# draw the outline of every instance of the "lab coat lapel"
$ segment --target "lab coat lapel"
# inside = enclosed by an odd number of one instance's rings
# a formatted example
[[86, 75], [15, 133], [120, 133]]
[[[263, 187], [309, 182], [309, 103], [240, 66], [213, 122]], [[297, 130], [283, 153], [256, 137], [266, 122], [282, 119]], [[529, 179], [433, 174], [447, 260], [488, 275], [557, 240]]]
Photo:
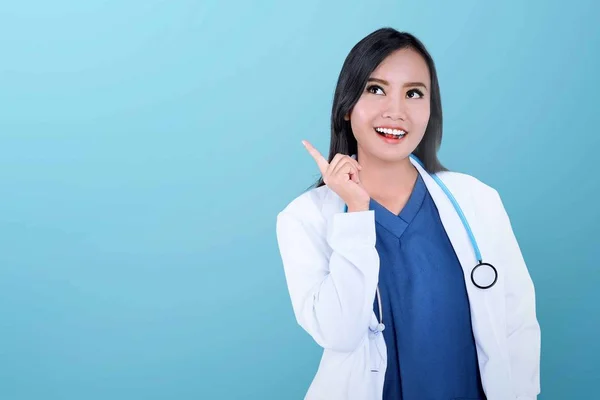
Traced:
[[[451, 242], [460, 262], [465, 274], [470, 276], [470, 269], [476, 265], [477, 261], [467, 233], [457, 212], [445, 193], [442, 189], [428, 173], [419, 165], [411, 159], [411, 160], [420, 173], [437, 208], [445, 230]], [[465, 212], [469, 210], [462, 210]]]
[[[473, 285], [471, 281], [471, 271], [478, 262], [470, 240], [461, 220], [453, 205], [443, 190], [427, 172], [416, 162], [416, 161], [410, 160], [420, 173], [437, 208], [444, 228], [451, 242], [463, 270], [466, 287], [469, 298], [473, 331], [479, 351], [480, 364], [486, 364], [488, 356], [497, 349], [498, 343], [491, 317], [492, 312], [490, 290], [482, 290]], [[473, 213], [466, 202], [461, 203], [459, 189], [445, 183], [458, 201], [469, 223], [473, 226]]]

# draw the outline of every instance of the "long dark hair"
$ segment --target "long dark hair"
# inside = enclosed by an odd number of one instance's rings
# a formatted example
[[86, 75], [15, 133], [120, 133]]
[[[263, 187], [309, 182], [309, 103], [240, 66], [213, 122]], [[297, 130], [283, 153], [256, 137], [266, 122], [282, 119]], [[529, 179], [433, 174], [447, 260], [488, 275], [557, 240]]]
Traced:
[[[359, 99], [370, 75], [385, 58], [393, 52], [402, 49], [409, 48], [418, 52], [424, 59], [428, 67], [431, 79], [430, 102], [430, 118], [423, 138], [413, 153], [422, 161], [427, 172], [434, 173], [447, 170], [440, 162], [437, 157], [437, 152], [441, 144], [442, 134], [442, 110], [439, 86], [434, 61], [420, 40], [411, 34], [404, 32], [400, 32], [392, 28], [382, 28], [375, 31], [364, 38], [353, 47], [346, 58], [339, 76], [334, 96], [331, 117], [331, 135], [329, 155], [328, 159], [330, 163], [337, 153], [350, 155], [357, 153], [357, 142], [352, 132], [350, 122], [345, 120], [344, 116], [348, 115]], [[313, 187], [319, 187], [324, 185], [322, 176]]]

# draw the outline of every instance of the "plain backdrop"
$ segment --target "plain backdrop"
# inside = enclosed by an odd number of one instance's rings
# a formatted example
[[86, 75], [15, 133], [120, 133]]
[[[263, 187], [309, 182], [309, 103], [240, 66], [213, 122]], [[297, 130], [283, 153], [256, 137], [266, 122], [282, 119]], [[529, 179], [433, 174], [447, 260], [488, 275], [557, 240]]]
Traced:
[[301, 399], [315, 373], [322, 351], [295, 322], [275, 238], [276, 213], [318, 178], [317, 168], [299, 141], [307, 138], [326, 154], [329, 143], [329, 114], [337, 76], [347, 53], [356, 42], [377, 28], [389, 26], [415, 34], [427, 45], [438, 67], [444, 113], [444, 137], [440, 158], [449, 169], [473, 175], [500, 191], [537, 289], [538, 314], [542, 329], [542, 400], [584, 399], [597, 392], [600, 325], [600, 285], [599, 181], [596, 167], [599, 154], [598, 105], [600, 58], [600, 7], [593, 1], [338, 1], [115, 1], [21, 1], [0, 4], [0, 400], [193, 399]]

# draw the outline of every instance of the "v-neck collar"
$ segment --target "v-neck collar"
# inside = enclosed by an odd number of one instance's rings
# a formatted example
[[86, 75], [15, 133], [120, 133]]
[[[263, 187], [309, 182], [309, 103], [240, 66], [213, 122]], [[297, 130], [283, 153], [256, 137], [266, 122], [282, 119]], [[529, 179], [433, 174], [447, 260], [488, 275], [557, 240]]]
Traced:
[[399, 239], [417, 214], [422, 206], [427, 190], [424, 181], [419, 173], [417, 179], [407, 203], [397, 216], [372, 198], [370, 201], [370, 209], [375, 212], [375, 221]]

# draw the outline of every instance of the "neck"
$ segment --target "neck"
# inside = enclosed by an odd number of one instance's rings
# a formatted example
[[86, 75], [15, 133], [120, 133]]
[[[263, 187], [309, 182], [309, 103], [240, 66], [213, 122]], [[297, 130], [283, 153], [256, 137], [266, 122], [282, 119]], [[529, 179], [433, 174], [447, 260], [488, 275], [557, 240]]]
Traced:
[[407, 197], [412, 191], [418, 175], [418, 171], [413, 165], [408, 157], [402, 160], [390, 162], [365, 155], [359, 151], [358, 160], [362, 168], [360, 175], [360, 179], [363, 185], [371, 197], [375, 200], [381, 202], [397, 201]]

